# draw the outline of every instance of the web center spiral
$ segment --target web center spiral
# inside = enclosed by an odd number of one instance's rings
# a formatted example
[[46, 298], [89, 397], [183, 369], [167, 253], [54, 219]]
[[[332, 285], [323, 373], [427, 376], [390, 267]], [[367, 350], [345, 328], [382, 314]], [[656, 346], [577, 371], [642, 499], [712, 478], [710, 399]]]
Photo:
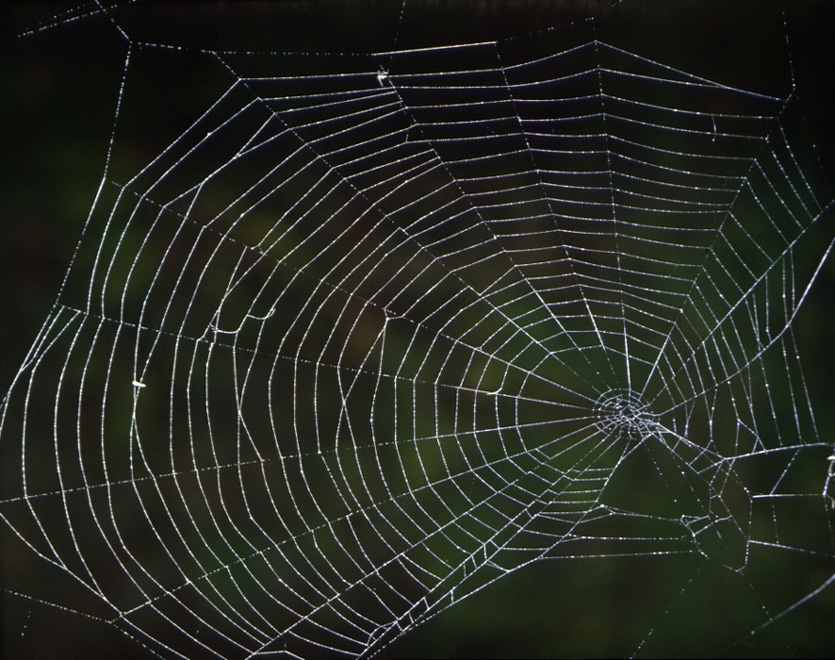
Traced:
[[608, 391], [599, 397], [595, 405], [595, 414], [597, 419], [595, 426], [606, 435], [616, 439], [634, 442], [640, 441], [655, 432], [657, 425], [654, 416], [649, 410], [648, 404], [635, 392], [629, 389], [617, 389]]

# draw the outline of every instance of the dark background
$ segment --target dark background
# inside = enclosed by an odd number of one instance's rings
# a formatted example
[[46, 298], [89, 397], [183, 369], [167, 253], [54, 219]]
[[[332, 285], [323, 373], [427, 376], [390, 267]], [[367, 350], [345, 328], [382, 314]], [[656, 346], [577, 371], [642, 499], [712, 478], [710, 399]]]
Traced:
[[[596, 14], [602, 37], [634, 52], [730, 85], [785, 96], [794, 71], [801, 111], [797, 126], [805, 156], [820, 163], [820, 184], [832, 198], [835, 146], [830, 96], [835, 90], [834, 8], [831, 2], [809, 0], [796, 2], [627, 0], [608, 12], [609, 1], [438, 0], [378, 1], [301, 0], [270, 3], [193, 2], [145, 3], [144, 10], [121, 14], [134, 39], [211, 49], [373, 51], [506, 38], [549, 27], [571, 31], [571, 22]], [[125, 50], [113, 27], [75, 3], [10, 2], [1, 7], [2, 55], [0, 62], [0, 118], [4, 164], [0, 185], [0, 328], [0, 391], [6, 391], [56, 296], [95, 195], [105, 163]], [[554, 560], [529, 566], [483, 590], [385, 649], [386, 657], [600, 656], [632, 654], [652, 630], [645, 653], [689, 656], [705, 650], [704, 638], [726, 636], [735, 622], [725, 620], [713, 598], [744, 599], [742, 583], [724, 593], [710, 587], [721, 577], [693, 561], [645, 558]], [[55, 657], [141, 656], [139, 648], [106, 625], [13, 595], [18, 584], [26, 584], [25, 572], [35, 570], [19, 541], [3, 528], [3, 640], [8, 658], [35, 652]], [[795, 323], [822, 437], [833, 437], [832, 384], [835, 264], [828, 263]], [[722, 649], [728, 655], [785, 654], [831, 656], [835, 651], [835, 588], [831, 588], [750, 640]], [[186, 80], [171, 71], [171, 96], [153, 122], [177, 122], [178, 95], [199, 94], [199, 81]], [[775, 585], [786, 583], [786, 594], [811, 591], [835, 570], [832, 557], [807, 585], [788, 585], [795, 577], [781, 568], [773, 577]]]

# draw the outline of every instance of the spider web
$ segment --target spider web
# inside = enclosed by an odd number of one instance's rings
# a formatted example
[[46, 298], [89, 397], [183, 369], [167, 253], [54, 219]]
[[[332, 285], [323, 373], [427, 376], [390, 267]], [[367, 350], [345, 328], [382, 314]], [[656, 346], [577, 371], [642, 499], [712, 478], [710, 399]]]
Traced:
[[[835, 233], [829, 177], [806, 133], [790, 21], [778, 8], [770, 54], [746, 84], [671, 50], [661, 57], [619, 22], [647, 5], [627, 2], [566, 27], [459, 41], [419, 35], [409, 2], [366, 10], [373, 37], [342, 35], [345, 44], [271, 48], [195, 45], [142, 5], [90, 3], [29, 26], [19, 40], [28, 45], [76, 34], [100, 37], [121, 55], [110, 81], [107, 163], [60, 292], [3, 400], [0, 440], [5, 551], [30, 570], [4, 566], [5, 596], [19, 607], [67, 613], [82, 630], [117, 629], [148, 656], [244, 658], [259, 655], [370, 655], [476, 592], [488, 596], [535, 565], [566, 566], [591, 582], [595, 566], [678, 568], [618, 651], [650, 654], [684, 648], [681, 627], [695, 608], [712, 623], [705, 652], [763, 652], [757, 641], [784, 621], [831, 602], [835, 545], [831, 522], [833, 448], [815, 392], [822, 378], [801, 368], [803, 306], [826, 271]], [[832, 652], [831, 632], [811, 642], [778, 636], [785, 652]], [[28, 619], [11, 633], [34, 655]], [[727, 597], [712, 616], [702, 599]]]

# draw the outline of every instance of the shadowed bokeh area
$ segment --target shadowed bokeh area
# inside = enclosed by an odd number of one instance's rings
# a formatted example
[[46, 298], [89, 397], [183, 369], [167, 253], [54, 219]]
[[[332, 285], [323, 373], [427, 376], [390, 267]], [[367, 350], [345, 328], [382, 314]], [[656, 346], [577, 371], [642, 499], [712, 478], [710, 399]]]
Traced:
[[[835, 9], [827, 2], [612, 0], [292, 0], [275, 2], [5, 3], [1, 9], [0, 116], [5, 166], [0, 182], [1, 339], [0, 390], [5, 393], [0, 443], [3, 658], [212, 657], [198, 620], [148, 638], [140, 631], [165, 629], [167, 588], [201, 607], [159, 552], [146, 515], [173, 550], [181, 540], [199, 566], [246, 566], [212, 583], [209, 596], [229, 607], [229, 636], [263, 625], [254, 612], [279, 612], [262, 627], [291, 625], [270, 599], [327, 599], [328, 588], [344, 589], [346, 610], [312, 609], [305, 645], [279, 634], [262, 651], [333, 655], [314, 644], [349, 620], [360, 629], [373, 617], [429, 618], [401, 636], [386, 629], [380, 657], [831, 656], [835, 653], [835, 585], [816, 591], [835, 575], [833, 517], [824, 494], [835, 427], [832, 384], [835, 265], [826, 255], [834, 234], [835, 132], [830, 99], [835, 88]], [[379, 207], [399, 220], [450, 183], [479, 200], [469, 146], [444, 133], [443, 121], [515, 135], [523, 110], [489, 115], [488, 89], [505, 84], [559, 118], [546, 81], [573, 72], [579, 77], [564, 88], [579, 98], [607, 87], [606, 112], [630, 119], [608, 130], [593, 122], [594, 138], [613, 135], [625, 163], [594, 167], [584, 146], [519, 149], [554, 158], [519, 167], [529, 176], [589, 170], [588, 182], [622, 177], [623, 199], [577, 196], [569, 210], [538, 211], [536, 193], [492, 190], [540, 232], [518, 237], [501, 211], [469, 228], [500, 236], [501, 254], [467, 251], [492, 242], [456, 234], [470, 215], [393, 230], [385, 223], [350, 224]], [[316, 133], [343, 115], [332, 100], [350, 77], [364, 95], [394, 87], [423, 133], [393, 123], [387, 134], [431, 141], [444, 166], [412, 191], [382, 178], [360, 202], [329, 179], [315, 156], [270, 169], [300, 144], [337, 155], [348, 132]], [[566, 300], [563, 339], [536, 334], [542, 308], [494, 283], [510, 253], [534, 276], [552, 214], [562, 217], [560, 249], [570, 244], [619, 270], [623, 289], [659, 306], [628, 305], [635, 341], [613, 346], [611, 356], [635, 355], [635, 374], [596, 356], [594, 346], [626, 332], [627, 319], [610, 318], [607, 303], [627, 309], [623, 293], [608, 300], [601, 284], [596, 337], [577, 320], [580, 298], [569, 285], [546, 302], [555, 310]], [[725, 205], [741, 217], [738, 233], [704, 245], [683, 230], [671, 243], [699, 245], [698, 259], [679, 255], [653, 226], [634, 250], [610, 215], [646, 228], [644, 198], [666, 211], [642, 155], [652, 148], [671, 188], [670, 204]], [[198, 494], [208, 509], [240, 521], [280, 519], [286, 525], [271, 561], [236, 561], [259, 554], [258, 534], [204, 524], [197, 544], [178, 503]], [[653, 328], [666, 332], [666, 298], [681, 294], [695, 311], [671, 359], [652, 369]], [[298, 275], [276, 276], [255, 253], [272, 257], [269, 226], [309, 193], [325, 210], [304, 216], [275, 259]], [[468, 554], [486, 530], [523, 513], [534, 520], [509, 550], [442, 572]], [[424, 596], [387, 558], [394, 552], [436, 576], [438, 599], [411, 614], [388, 593], [417, 602]], [[281, 153], [225, 172], [192, 196], [190, 191], [218, 164], [229, 165], [235, 145], [262, 141]], [[398, 235], [442, 233], [450, 277]], [[236, 227], [234, 199], [258, 180], [280, 192], [260, 199], [247, 226]], [[480, 455], [427, 450], [419, 441], [389, 450], [408, 434], [437, 441], [476, 438]], [[459, 507], [476, 511], [455, 536], [424, 544], [414, 531], [459, 516]], [[293, 134], [287, 143], [257, 102], [245, 128], [227, 128], [253, 98], [265, 99]], [[678, 169], [704, 137], [714, 179]], [[635, 256], [679, 266], [653, 278], [620, 264]], [[700, 307], [687, 268], [704, 272], [718, 298]], [[352, 505], [369, 510], [368, 528], [328, 526]], [[721, 318], [722, 295], [750, 287], [759, 293]], [[315, 578], [273, 573], [321, 554]], [[205, 113], [219, 139], [193, 139], [188, 128]], [[446, 501], [397, 499], [389, 489], [402, 484]], [[472, 315], [428, 322], [449, 300]], [[117, 511], [121, 547], [111, 551], [107, 511]], [[491, 489], [516, 480], [521, 486], [494, 508]], [[590, 233], [570, 209], [586, 208], [602, 229]], [[822, 210], [780, 205], [791, 196], [820, 202]], [[760, 488], [791, 495], [761, 509]], [[706, 349], [676, 368], [681, 346]], [[348, 254], [351, 270], [338, 285], [335, 264]], [[292, 498], [319, 485], [316, 507]], [[385, 162], [385, 148], [362, 147], [361, 156]], [[554, 277], [575, 275], [546, 253]], [[549, 366], [528, 343], [563, 357]], [[607, 437], [620, 454], [585, 447]], [[321, 537], [301, 531], [313, 521], [332, 530]], [[341, 585], [350, 568], [365, 593]], [[637, 394], [640, 377], [667, 383]], [[528, 331], [503, 335], [510, 315]], [[91, 592], [91, 574], [108, 595], [110, 605]], [[472, 104], [435, 116], [434, 104]], [[159, 611], [135, 601], [159, 592]], [[232, 643], [217, 648], [230, 657], [247, 657]], [[681, 109], [677, 126], [656, 106]], [[614, 508], [596, 524], [597, 499]], [[338, 415], [347, 387], [353, 416]], [[189, 271], [193, 253], [213, 268]], [[245, 593], [248, 579], [276, 588]], [[587, 529], [576, 544], [553, 539]], [[149, 291], [182, 292], [158, 303]], [[146, 510], [158, 494], [173, 506]], [[213, 358], [215, 341], [235, 358]], [[503, 174], [486, 158], [482, 176]], [[339, 544], [356, 559], [339, 565]], [[645, 435], [668, 440], [639, 449]], [[682, 541], [681, 528], [708, 529]], [[90, 507], [103, 517], [95, 524], [82, 513]], [[775, 447], [809, 445], [789, 456]], [[701, 446], [734, 459], [716, 462]], [[348, 156], [333, 171], [354, 172]], [[196, 163], [177, 170], [193, 147]], [[231, 285], [246, 268], [255, 279]], [[453, 395], [433, 385], [459, 383]], [[57, 393], [71, 403], [55, 413]], [[205, 238], [228, 230], [228, 243]], [[74, 557], [63, 571], [53, 557]], [[579, 473], [568, 487], [557, 476]], [[270, 286], [283, 292], [271, 306]]]

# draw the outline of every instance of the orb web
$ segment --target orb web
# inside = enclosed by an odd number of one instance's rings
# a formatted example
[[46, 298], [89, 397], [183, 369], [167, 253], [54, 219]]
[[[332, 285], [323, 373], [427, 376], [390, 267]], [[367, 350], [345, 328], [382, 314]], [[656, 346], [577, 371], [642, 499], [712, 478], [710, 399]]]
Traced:
[[[792, 24], [776, 11], [784, 84], [765, 88], [702, 75], [647, 54], [649, 47], [617, 32], [618, 19], [641, 3], [626, 2], [571, 26], [484, 40], [409, 46], [410, 2], [401, 3], [381, 44], [341, 50], [194, 46], [175, 30], [153, 29], [153, 10], [127, 3], [83, 5], [33, 28], [20, 39], [47, 39], [86, 29], [102, 30], [122, 54], [104, 174], [58, 297], [3, 400], [0, 447], [5, 468], [0, 515], [16, 547], [62, 587], [22, 580], [5, 590], [29, 609], [58, 607], [90, 625], [119, 630], [150, 656], [241, 658], [272, 655], [374, 655], [433, 617], [545, 560], [568, 565], [645, 560], [684, 567], [677, 593], [666, 593], [625, 650], [638, 653], [677, 647], [672, 636], [698, 594], [730, 591], [703, 576], [712, 570], [745, 596], [743, 606], [701, 641], [711, 653], [737, 649], [829, 591], [835, 558], [830, 505], [832, 443], [821, 432], [795, 326], [816, 281], [825, 279], [835, 233], [826, 170], [799, 137], [799, 94], [791, 58]], [[779, 595], [763, 574], [770, 561], [790, 569]]]

